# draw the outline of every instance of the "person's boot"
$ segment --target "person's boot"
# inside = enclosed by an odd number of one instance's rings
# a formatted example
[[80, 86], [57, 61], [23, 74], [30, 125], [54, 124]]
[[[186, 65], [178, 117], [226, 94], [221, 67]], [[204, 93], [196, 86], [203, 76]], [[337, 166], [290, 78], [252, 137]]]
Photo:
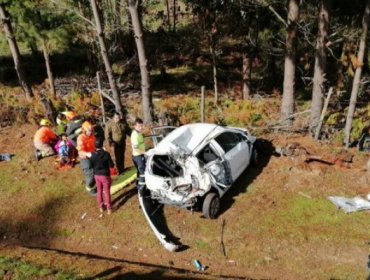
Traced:
[[37, 149], [36, 149], [34, 154], [35, 156], [36, 161], [37, 161], [41, 160], [43, 156], [42, 155], [41, 151]]
[[85, 186], [86, 191], [91, 195], [94, 196], [96, 196], [97, 192], [96, 188], [95, 186], [91, 187], [89, 186]]

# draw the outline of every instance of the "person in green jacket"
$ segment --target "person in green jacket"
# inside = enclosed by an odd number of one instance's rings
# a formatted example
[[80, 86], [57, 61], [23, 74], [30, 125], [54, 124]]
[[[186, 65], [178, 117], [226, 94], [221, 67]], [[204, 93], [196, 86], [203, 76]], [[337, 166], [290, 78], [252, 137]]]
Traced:
[[138, 190], [145, 185], [145, 178], [144, 176], [146, 164], [146, 160], [144, 155], [145, 153], [145, 149], [144, 138], [142, 133], [143, 129], [143, 123], [142, 119], [136, 117], [134, 129], [131, 134], [132, 156], [133, 162], [137, 170], [137, 177], [136, 186]]
[[116, 112], [111, 120], [106, 123], [105, 132], [105, 138], [108, 142], [110, 147], [113, 147], [114, 153], [115, 163], [118, 173], [121, 174], [123, 173], [124, 169], [125, 160], [126, 136], [130, 136], [131, 130], [126, 122], [122, 121], [120, 114]]

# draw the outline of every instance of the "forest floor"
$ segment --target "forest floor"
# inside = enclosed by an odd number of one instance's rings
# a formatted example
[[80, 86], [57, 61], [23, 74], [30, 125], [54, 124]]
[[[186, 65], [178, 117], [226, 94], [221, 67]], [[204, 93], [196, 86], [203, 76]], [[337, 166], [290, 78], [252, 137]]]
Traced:
[[[370, 193], [370, 173], [364, 168], [369, 157], [352, 149], [353, 163], [348, 166], [329, 165], [322, 161], [305, 162], [303, 157], [275, 157], [271, 152], [274, 148], [296, 142], [312, 155], [332, 160], [340, 152], [340, 148], [314, 142], [310, 138], [297, 135], [270, 134], [262, 136], [264, 143], [259, 165], [248, 168], [223, 199], [221, 215], [215, 220], [204, 219], [200, 213], [168, 207], [164, 208], [168, 226], [188, 249], [173, 254], [165, 250], [153, 235], [139, 206], [135, 187], [131, 185], [113, 196], [114, 214], [100, 218], [95, 199], [84, 191], [82, 174], [79, 166], [67, 171], [57, 171], [53, 158], [46, 158], [37, 163], [33, 158], [32, 138], [37, 126], [25, 124], [17, 127], [9, 127], [0, 130], [0, 153], [14, 153], [15, 157], [9, 162], [0, 162], [0, 257], [7, 257], [55, 270], [74, 274], [79, 279], [206, 279], [364, 279], [368, 276], [367, 263], [369, 252], [370, 211], [346, 214], [336, 208], [326, 197], [333, 195], [351, 197]], [[208, 268], [203, 272], [197, 272], [192, 263], [192, 259], [197, 259]], [[223, 240], [225, 248], [225, 255], [221, 247], [221, 231], [224, 222]], [[127, 164], [132, 165], [128, 148], [126, 158]], [[11, 278], [12, 272], [0, 271]], [[44, 279], [55, 279], [48, 275]]]

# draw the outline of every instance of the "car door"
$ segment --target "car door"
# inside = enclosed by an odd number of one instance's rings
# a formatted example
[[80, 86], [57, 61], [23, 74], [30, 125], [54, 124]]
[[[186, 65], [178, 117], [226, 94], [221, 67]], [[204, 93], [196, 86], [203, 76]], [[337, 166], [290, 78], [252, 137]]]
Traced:
[[224, 152], [225, 159], [229, 164], [233, 181], [235, 181], [245, 169], [248, 165], [249, 153], [249, 148], [246, 139], [242, 137], [240, 133], [230, 131], [226, 131], [219, 135], [214, 139]]

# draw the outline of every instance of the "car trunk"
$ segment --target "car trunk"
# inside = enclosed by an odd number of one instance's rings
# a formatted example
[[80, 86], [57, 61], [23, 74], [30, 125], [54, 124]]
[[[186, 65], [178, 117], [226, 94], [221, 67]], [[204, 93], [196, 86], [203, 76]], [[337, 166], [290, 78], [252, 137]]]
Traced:
[[184, 172], [182, 167], [171, 157], [168, 155], [154, 155], [152, 161], [152, 171], [153, 175], [156, 175], [162, 177], [168, 177], [173, 178], [183, 176]]

